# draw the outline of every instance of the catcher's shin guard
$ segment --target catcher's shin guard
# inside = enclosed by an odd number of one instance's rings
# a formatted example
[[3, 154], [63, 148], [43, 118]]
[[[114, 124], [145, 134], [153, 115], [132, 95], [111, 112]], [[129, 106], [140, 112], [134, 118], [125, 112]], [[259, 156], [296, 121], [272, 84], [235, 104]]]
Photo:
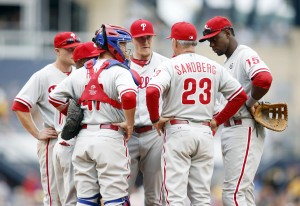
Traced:
[[117, 199], [104, 202], [104, 206], [130, 206], [130, 202], [128, 196], [121, 198], [119, 198]]
[[98, 194], [97, 194], [94, 196], [87, 198], [79, 198], [79, 196], [77, 202], [84, 205], [94, 206], [98, 206], [100, 205], [100, 201], [101, 197], [100, 193]]

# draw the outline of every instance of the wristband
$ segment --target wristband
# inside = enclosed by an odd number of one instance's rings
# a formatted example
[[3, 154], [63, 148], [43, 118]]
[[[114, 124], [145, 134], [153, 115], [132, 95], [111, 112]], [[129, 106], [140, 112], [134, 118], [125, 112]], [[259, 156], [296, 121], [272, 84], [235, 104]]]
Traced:
[[246, 101], [246, 106], [250, 108], [253, 106], [254, 106], [254, 105], [258, 100], [255, 99], [250, 95], [249, 99]]

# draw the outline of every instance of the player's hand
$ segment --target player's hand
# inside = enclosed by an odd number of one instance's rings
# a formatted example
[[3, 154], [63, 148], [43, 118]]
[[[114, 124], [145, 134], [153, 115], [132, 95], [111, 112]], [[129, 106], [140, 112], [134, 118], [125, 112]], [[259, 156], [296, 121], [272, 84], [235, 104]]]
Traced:
[[124, 138], [126, 142], [129, 141], [130, 137], [131, 138], [133, 131], [133, 125], [127, 125], [129, 124], [125, 121], [126, 122], [117, 123], [113, 123], [113, 125], [117, 125], [118, 126], [124, 130]]
[[219, 126], [215, 120], [213, 118], [210, 122], [210, 126], [213, 134], [213, 137], [217, 131], [217, 130]]
[[40, 140], [54, 139], [58, 137], [58, 135], [55, 129], [53, 128], [45, 128], [41, 130], [40, 129], [37, 139]]
[[259, 104], [257, 101], [252, 107], [248, 107], [246, 106], [247, 109], [250, 113], [252, 116], [254, 114], [256, 109]]
[[170, 120], [170, 118], [168, 118], [160, 117], [159, 121], [153, 124], [153, 125], [156, 129], [158, 133], [159, 136], [161, 136], [161, 131], [163, 134], [164, 130], [164, 126], [166, 122]]

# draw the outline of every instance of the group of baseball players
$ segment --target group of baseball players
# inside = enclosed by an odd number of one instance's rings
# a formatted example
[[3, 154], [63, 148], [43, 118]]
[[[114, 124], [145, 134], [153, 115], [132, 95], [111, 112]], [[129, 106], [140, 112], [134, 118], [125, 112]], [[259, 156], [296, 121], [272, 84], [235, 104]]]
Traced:
[[[263, 127], [256, 124], [252, 116], [258, 101], [267, 93], [271, 85], [272, 77], [269, 69], [254, 50], [237, 42], [232, 24], [226, 17], [216, 16], [207, 21], [204, 27], [203, 36], [199, 39], [196, 27], [189, 22], [178, 22], [173, 25], [169, 37], [172, 47], [173, 54], [172, 58], [165, 57], [153, 51], [153, 40], [156, 35], [152, 23], [144, 19], [138, 19], [131, 24], [130, 29], [114, 25], [104, 24], [96, 32], [91, 42], [82, 43], [74, 32], [59, 32], [54, 39], [55, 61], [33, 74], [15, 98], [12, 109], [26, 130], [38, 140], [37, 148], [45, 206], [99, 206], [130, 206], [130, 195], [133, 191], [138, 172], [142, 172], [145, 200], [143, 205], [150, 206], [160, 205], [177, 206], [184, 206], [187, 196], [193, 206], [211, 205], [211, 195], [210, 188], [214, 165], [214, 146], [213, 137], [219, 126], [223, 125], [220, 134], [224, 165], [223, 206], [241, 205], [255, 205], [253, 181], [262, 155], [265, 135]], [[70, 99], [76, 100], [83, 112], [80, 131], [73, 139], [65, 140], [60, 136], [66, 121]], [[224, 66], [196, 53], [197, 42], [207, 41], [216, 55], [226, 55]], [[43, 128], [39, 130], [33, 120], [30, 111], [36, 105], [43, 116]], [[133, 44], [133, 53], [129, 48]]]

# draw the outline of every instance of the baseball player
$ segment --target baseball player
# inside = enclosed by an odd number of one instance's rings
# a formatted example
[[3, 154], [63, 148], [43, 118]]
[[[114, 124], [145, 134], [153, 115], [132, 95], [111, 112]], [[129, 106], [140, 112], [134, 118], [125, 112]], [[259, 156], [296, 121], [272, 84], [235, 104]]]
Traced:
[[[247, 98], [246, 94], [239, 83], [219, 64], [205, 57], [195, 53], [195, 48], [197, 44], [197, 31], [194, 25], [186, 22], [178, 22], [172, 26], [170, 38], [172, 42], [172, 47], [174, 54], [172, 59], [164, 62], [158, 66], [154, 75], [147, 86], [146, 93], [146, 100], [151, 120], [160, 135], [164, 124], [164, 141], [162, 159], [161, 163], [163, 168], [165, 198], [168, 205], [184, 206], [186, 197], [188, 196], [192, 205], [210, 205], [210, 186], [214, 162], [214, 147], [212, 131], [216, 131], [217, 127], [223, 123], [233, 115], [245, 102]], [[218, 115], [213, 118], [213, 113], [215, 101], [215, 95], [220, 91], [228, 100], [228, 104]], [[163, 96], [163, 106], [161, 116], [159, 114], [159, 96]]]
[[[265, 134], [262, 126], [256, 125], [251, 113], [255, 111], [255, 103], [259, 100], [267, 93], [271, 85], [272, 77], [269, 69], [256, 52], [250, 48], [244, 45], [239, 45], [235, 37], [232, 24], [226, 17], [216, 16], [206, 22], [203, 33], [203, 37], [199, 40], [201, 42], [208, 40], [212, 49], [219, 56], [226, 55], [225, 67], [231, 75], [239, 81], [248, 95], [248, 99], [246, 103], [230, 120], [225, 122], [221, 134], [221, 142], [224, 166], [223, 201], [223, 206], [242, 205], [255, 205], [254, 192], [254, 185], [253, 181], [262, 156]], [[221, 98], [221, 103], [226, 104], [226, 100]]]
[[131, 69], [135, 70], [141, 76], [141, 83], [138, 89], [136, 113], [135, 114], [135, 122], [133, 135], [128, 144], [129, 153], [131, 158], [131, 175], [129, 179], [129, 191], [131, 192], [135, 182], [139, 169], [143, 175], [143, 182], [145, 198], [145, 206], [151, 206], [160, 205], [160, 193], [162, 186], [162, 182], [161, 167], [160, 163], [163, 141], [162, 137], [158, 137], [157, 133], [150, 120], [146, 105], [146, 87], [154, 73], [155, 68], [163, 61], [167, 60], [167, 58], [157, 53], [152, 51], [153, 43], [153, 37], [155, 35], [152, 23], [150, 21], [143, 19], [138, 19], [132, 23], [130, 29], [133, 39], [134, 52], [131, 57]]
[[[44, 193], [44, 206], [52, 206], [61, 205], [60, 201], [58, 197], [57, 187], [54, 174], [52, 161], [53, 153], [53, 148], [57, 140], [57, 133], [54, 128], [59, 122], [54, 121], [55, 108], [48, 102], [48, 95], [56, 86], [59, 83], [75, 68], [71, 67], [74, 63], [72, 53], [74, 49], [80, 42], [79, 38], [72, 32], [61, 32], [56, 35], [54, 39], [54, 44], [56, 56], [56, 61], [53, 63], [46, 66], [42, 69], [34, 73], [15, 98], [13, 104], [12, 109], [15, 113], [25, 129], [34, 137], [38, 140], [37, 151], [40, 166], [41, 180]], [[32, 119], [30, 111], [33, 106], [37, 106], [42, 115], [44, 121], [42, 130], [38, 129]]]
[[86, 42], [77, 46], [73, 52], [73, 58], [77, 69], [83, 67], [85, 63], [86, 62], [91, 59], [97, 57], [104, 51], [102, 50], [96, 46], [94, 42]]
[[[69, 98], [78, 99], [85, 116], [82, 121], [82, 128], [77, 137], [75, 146], [72, 157], [75, 185], [77, 192], [77, 206], [98, 205], [100, 192], [105, 206], [122, 206], [129, 205], [128, 192], [128, 179], [130, 172], [129, 164], [130, 160], [126, 143], [132, 135], [133, 130], [137, 87], [127, 66], [126, 48], [127, 44], [132, 38], [129, 32], [122, 27], [107, 24], [103, 24], [93, 39], [97, 46], [105, 51], [101, 53], [97, 61], [93, 61], [94, 65], [89, 64], [88, 68], [83, 67], [77, 70], [69, 76], [51, 92], [49, 97], [54, 106], [62, 112], [67, 108]], [[60, 103], [58, 106], [54, 102]]]
[[[62, 205], [67, 206], [72, 206], [76, 205], [77, 201], [77, 197], [76, 192], [74, 181], [74, 172], [72, 164], [72, 155], [74, 148], [75, 142], [75, 138], [70, 140], [66, 141], [61, 138], [61, 132], [65, 123], [66, 116], [57, 110], [55, 112], [55, 129], [58, 135], [58, 140], [55, 145], [53, 151], [53, 161], [54, 171], [58, 192], [59, 197]], [[83, 66], [85, 62], [94, 57], [94, 58], [98, 57], [102, 50], [99, 50], [93, 42], [87, 42], [79, 44], [74, 50], [73, 53], [73, 58], [76, 65], [77, 69]]]

